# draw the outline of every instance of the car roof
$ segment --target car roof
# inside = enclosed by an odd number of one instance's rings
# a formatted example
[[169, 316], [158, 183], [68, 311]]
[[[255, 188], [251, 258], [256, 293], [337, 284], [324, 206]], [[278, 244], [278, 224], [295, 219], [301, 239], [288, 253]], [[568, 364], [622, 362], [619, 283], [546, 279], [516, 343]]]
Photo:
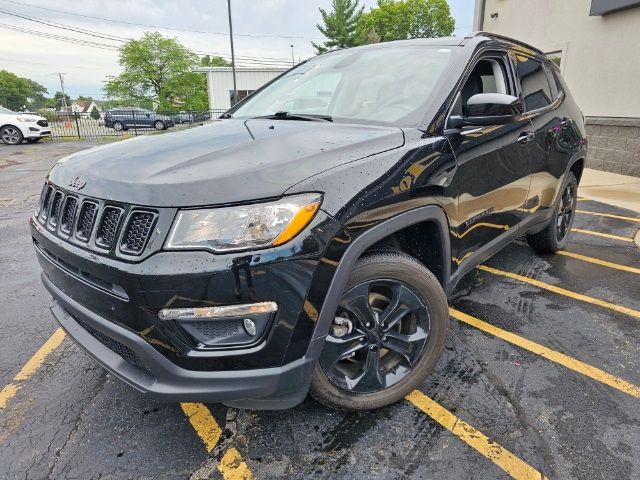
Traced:
[[387, 48], [396, 46], [450, 46], [469, 47], [474, 48], [482, 43], [488, 42], [497, 43], [513, 47], [539, 55], [544, 55], [542, 51], [524, 42], [508, 37], [484, 31], [474, 32], [464, 37], [453, 37], [423, 38], [404, 40], [400, 40], [371, 44], [355, 47], [355, 49], [372, 49]]

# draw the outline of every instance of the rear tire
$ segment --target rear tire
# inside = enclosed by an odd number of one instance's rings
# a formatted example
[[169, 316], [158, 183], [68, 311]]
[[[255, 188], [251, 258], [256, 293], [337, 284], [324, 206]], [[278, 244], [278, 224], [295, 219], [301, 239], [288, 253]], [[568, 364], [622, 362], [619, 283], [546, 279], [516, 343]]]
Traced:
[[548, 253], [554, 253], [564, 248], [570, 233], [574, 219], [577, 200], [577, 189], [578, 185], [577, 180], [573, 172], [567, 172], [567, 180], [563, 188], [562, 193], [554, 211], [548, 226], [543, 230], [535, 234], [528, 234], [526, 237], [528, 244], [536, 251]]
[[124, 124], [122, 122], [116, 121], [114, 122], [113, 123], [113, 127], [115, 131], [121, 131], [125, 130]]
[[[448, 305], [445, 293], [436, 277], [414, 258], [398, 251], [372, 254], [361, 258], [356, 264], [347, 285], [318, 363], [314, 371], [310, 391], [311, 395], [322, 404], [341, 410], [368, 410], [380, 408], [398, 401], [418, 387], [433, 370], [443, 351], [449, 323]], [[361, 312], [373, 312], [369, 318]]]

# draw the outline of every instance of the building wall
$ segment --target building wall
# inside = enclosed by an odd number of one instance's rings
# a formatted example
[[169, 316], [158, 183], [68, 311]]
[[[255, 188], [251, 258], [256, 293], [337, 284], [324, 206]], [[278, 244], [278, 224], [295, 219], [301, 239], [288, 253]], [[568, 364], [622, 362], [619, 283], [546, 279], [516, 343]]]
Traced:
[[[200, 69], [197, 71], [205, 71], [208, 77], [210, 109], [225, 110], [231, 107], [231, 102], [230, 91], [233, 91], [233, 78], [231, 68], [214, 68], [208, 69]], [[236, 82], [238, 90], [255, 90], [282, 73], [286, 69], [239, 69], [236, 70]]]
[[[530, 44], [546, 52], [562, 51], [561, 70], [574, 97], [587, 119], [590, 152], [588, 162], [591, 167], [615, 172], [640, 176], [640, 92], [640, 6], [602, 16], [589, 16], [591, 0], [485, 0], [483, 22], [478, 18], [482, 13], [481, 0], [476, 0], [475, 21], [476, 28], [512, 37]], [[497, 12], [497, 18], [491, 18]]]

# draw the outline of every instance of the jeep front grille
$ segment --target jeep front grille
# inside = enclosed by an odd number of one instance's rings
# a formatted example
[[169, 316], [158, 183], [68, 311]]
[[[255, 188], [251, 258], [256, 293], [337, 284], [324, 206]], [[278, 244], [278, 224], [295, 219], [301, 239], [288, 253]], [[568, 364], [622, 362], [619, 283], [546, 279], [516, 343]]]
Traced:
[[35, 217], [40, 224], [45, 226], [61, 238], [80, 247], [94, 251], [100, 254], [124, 258], [142, 256], [152, 235], [154, 227], [159, 217], [158, 212], [143, 207], [121, 204], [114, 205], [110, 202], [65, 191], [47, 182], [43, 188]]

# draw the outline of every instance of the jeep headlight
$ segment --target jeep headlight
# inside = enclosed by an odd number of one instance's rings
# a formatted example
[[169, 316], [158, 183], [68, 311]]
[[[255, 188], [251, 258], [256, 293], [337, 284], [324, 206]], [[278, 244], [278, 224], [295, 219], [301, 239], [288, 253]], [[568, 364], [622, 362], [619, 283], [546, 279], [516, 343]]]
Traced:
[[37, 119], [29, 117], [17, 117], [17, 120], [24, 123], [34, 123], [38, 120]]
[[205, 249], [217, 252], [225, 252], [281, 245], [292, 239], [306, 227], [319, 209], [322, 199], [321, 194], [314, 193], [284, 197], [280, 200], [273, 202], [203, 209], [179, 210], [164, 248], [171, 249]]

